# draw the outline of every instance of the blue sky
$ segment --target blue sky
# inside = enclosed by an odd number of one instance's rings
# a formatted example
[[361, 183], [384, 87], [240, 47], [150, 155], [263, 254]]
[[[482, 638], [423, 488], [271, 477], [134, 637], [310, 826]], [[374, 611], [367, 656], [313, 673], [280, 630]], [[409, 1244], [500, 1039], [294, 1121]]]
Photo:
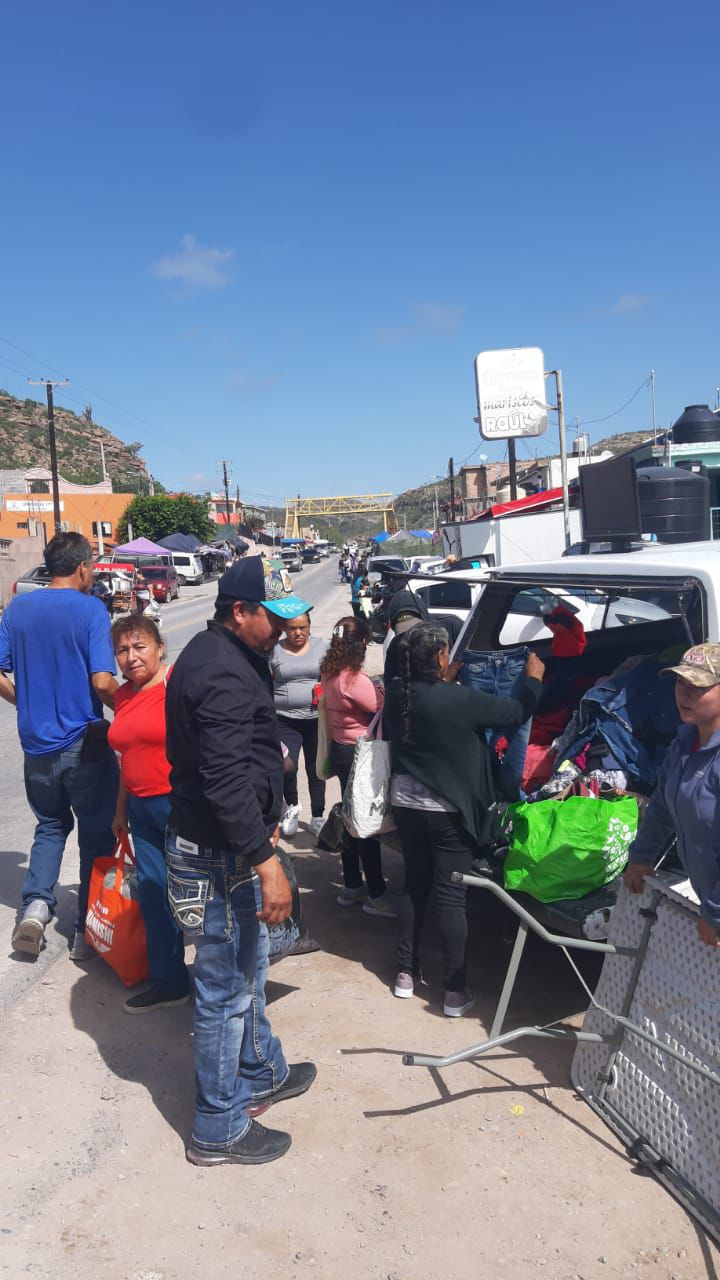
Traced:
[[[216, 488], [223, 456], [247, 499], [402, 489], [430, 478], [476, 451], [501, 458], [502, 445], [479, 446], [472, 361], [480, 349], [537, 344], [545, 350], [546, 368], [563, 368], [567, 416], [587, 424], [618, 409], [656, 368], [658, 422], [667, 425], [691, 402], [714, 402], [720, 371], [718, 343], [718, 94], [715, 58], [720, 30], [718, 3], [569, 3], [379, 0], [260, 4], [233, 0], [131, 0], [120, 6], [73, 0], [28, 0], [3, 9], [0, 351], [0, 385], [24, 397], [26, 375], [64, 374], [72, 383], [57, 399], [75, 409], [91, 401], [97, 418], [126, 440], [142, 440], [150, 469], [170, 487]], [[593, 436], [650, 426], [650, 394], [644, 389], [623, 413], [587, 428]], [[554, 427], [538, 446], [557, 443]]]

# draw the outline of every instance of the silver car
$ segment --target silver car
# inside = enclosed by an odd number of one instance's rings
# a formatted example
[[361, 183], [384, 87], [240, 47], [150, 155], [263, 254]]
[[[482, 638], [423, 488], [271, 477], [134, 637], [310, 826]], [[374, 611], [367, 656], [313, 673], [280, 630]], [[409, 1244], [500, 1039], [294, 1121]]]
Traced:
[[41, 588], [46, 587], [50, 581], [50, 574], [44, 563], [35, 567], [19, 577], [14, 583], [12, 589], [12, 595], [23, 594]]

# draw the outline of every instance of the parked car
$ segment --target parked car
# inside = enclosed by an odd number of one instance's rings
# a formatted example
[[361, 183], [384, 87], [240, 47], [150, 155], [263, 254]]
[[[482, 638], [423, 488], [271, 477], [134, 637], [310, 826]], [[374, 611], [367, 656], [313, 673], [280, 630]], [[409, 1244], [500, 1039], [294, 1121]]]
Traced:
[[303, 570], [303, 555], [299, 548], [286, 547], [281, 549], [280, 554], [284, 567], [290, 572], [297, 572]]
[[442, 570], [446, 563], [445, 557], [439, 556], [420, 555], [410, 559], [409, 564], [409, 571], [413, 573], [431, 573]]
[[144, 577], [149, 585], [153, 598], [160, 603], [166, 603], [179, 597], [179, 578], [176, 568], [172, 566], [146, 566], [142, 571]]
[[202, 583], [205, 577], [202, 562], [198, 556], [190, 553], [171, 552], [171, 562], [177, 574], [177, 580], [180, 585], [196, 585]]
[[408, 561], [399, 556], [388, 556], [376, 555], [369, 558], [367, 564], [367, 573], [381, 573], [394, 570], [398, 572], [406, 573], [408, 570]]
[[[561, 604], [582, 621], [588, 645], [576, 661], [576, 673], [592, 679], [610, 674], [629, 658], [680, 651], [704, 640], [720, 641], [720, 545], [709, 542], [668, 546], [649, 544], [641, 550], [603, 555], [574, 556], [550, 562], [494, 569], [487, 573], [452, 653], [457, 659], [467, 650], [496, 653], [530, 641], [541, 660], [549, 661], [552, 637], [543, 619], [553, 604]], [[596, 911], [613, 906], [616, 889], [615, 882], [584, 897], [544, 903], [523, 897], [535, 916], [555, 932], [583, 937], [586, 920]], [[501, 869], [492, 864], [484, 874], [501, 875]]]
[[44, 563], [37, 566], [22, 575], [13, 583], [12, 590], [13, 595], [26, 593], [47, 586], [50, 581], [50, 575]]
[[[608, 599], [605, 593], [590, 589], [567, 593], [561, 587], [551, 590], [542, 586], [529, 586], [515, 594], [512, 607], [504, 622], [500, 638], [502, 645], [522, 644], [551, 639], [552, 634], [545, 624], [545, 617], [559, 605], [578, 618], [586, 631], [596, 630], [599, 626], [613, 627], [664, 618], [668, 614], [659, 601], [620, 596]], [[461, 571], [439, 576], [437, 583], [410, 579], [408, 586], [423, 602], [430, 614], [451, 614], [465, 622], [472, 607], [491, 577], [487, 569]]]

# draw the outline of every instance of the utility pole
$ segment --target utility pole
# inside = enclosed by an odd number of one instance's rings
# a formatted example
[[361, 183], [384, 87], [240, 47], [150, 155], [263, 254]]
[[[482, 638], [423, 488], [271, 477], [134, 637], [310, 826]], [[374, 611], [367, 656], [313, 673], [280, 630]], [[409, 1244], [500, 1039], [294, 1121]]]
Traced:
[[[244, 509], [241, 509], [240, 493], [239, 489], [239, 485], [236, 485], [236, 509], [237, 513], [238, 523], [244, 522]], [[241, 510], [242, 512], [242, 521], [241, 518]]]
[[453, 524], [455, 520], [455, 484], [454, 459], [450, 456], [448, 463], [448, 472], [450, 493], [451, 521]]
[[558, 426], [560, 450], [562, 496], [565, 544], [566, 548], [570, 546], [571, 537], [570, 529], [567, 457], [567, 446], [562, 377], [562, 373], [559, 369], [548, 372], [555, 377], [556, 387], [556, 409], [558, 416]]
[[508, 442], [509, 480], [511, 501], [517, 500], [517, 467], [516, 446], [515, 437], [509, 437]]
[[102, 477], [103, 481], [107, 481], [108, 477], [107, 472], [105, 454], [104, 443], [101, 438], [100, 443], [101, 462], [102, 468]]
[[653, 444], [657, 443], [656, 405], [655, 396], [655, 373], [653, 368], [650, 372], [651, 400], [652, 408], [653, 436]]
[[229, 483], [228, 477], [227, 464], [224, 459], [222, 463], [223, 469], [223, 478], [226, 503], [226, 524], [231, 525], [230, 512]]
[[41, 379], [35, 380], [28, 378], [28, 384], [33, 385], [44, 385], [46, 389], [48, 421], [48, 436], [51, 470], [51, 477], [55, 534], [59, 534], [61, 530], [61, 523], [56, 438], [55, 434], [53, 388], [57, 386], [68, 385], [68, 379], [56, 380]]

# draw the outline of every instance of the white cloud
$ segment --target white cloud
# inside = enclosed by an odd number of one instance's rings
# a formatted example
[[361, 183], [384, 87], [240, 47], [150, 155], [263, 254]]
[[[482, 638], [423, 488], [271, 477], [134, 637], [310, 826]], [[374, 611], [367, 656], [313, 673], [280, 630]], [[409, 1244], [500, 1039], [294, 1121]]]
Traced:
[[417, 325], [424, 330], [441, 333], [455, 333], [460, 326], [464, 313], [464, 308], [454, 304], [450, 304], [427, 302], [420, 302], [413, 305], [412, 311], [416, 318]]
[[464, 314], [464, 308], [455, 304], [426, 301], [414, 303], [410, 306], [411, 320], [404, 324], [380, 328], [373, 333], [374, 340], [381, 345], [392, 345], [430, 334], [447, 336], [455, 333], [460, 327]]
[[216, 289], [224, 287], [230, 279], [229, 273], [222, 268], [233, 258], [235, 251], [203, 246], [199, 244], [195, 235], [189, 232], [181, 237], [181, 252], [163, 257], [151, 265], [152, 274], [161, 279], [178, 280], [189, 288], [198, 289]]
[[651, 300], [650, 295], [634, 294], [622, 294], [614, 304], [607, 309], [607, 314], [624, 314], [637, 311], [648, 305]]

